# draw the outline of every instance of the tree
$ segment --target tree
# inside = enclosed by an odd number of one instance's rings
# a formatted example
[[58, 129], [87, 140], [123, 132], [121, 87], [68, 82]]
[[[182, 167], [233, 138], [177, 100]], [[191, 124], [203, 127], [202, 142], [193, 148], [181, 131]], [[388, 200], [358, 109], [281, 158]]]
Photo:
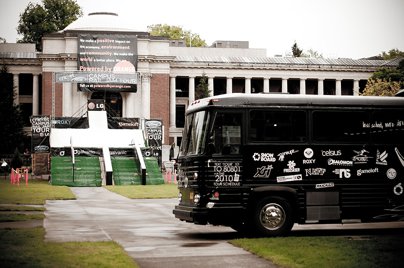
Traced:
[[6, 43], [6, 39], [2, 37], [0, 37], [0, 43]]
[[191, 47], [189, 46], [196, 47], [201, 47], [206, 46], [206, 42], [197, 34], [193, 33], [190, 31], [183, 30], [180, 26], [173, 26], [165, 24], [157, 24], [148, 26], [149, 33], [153, 36], [159, 36], [168, 38], [171, 40], [184, 40], [186, 44], [186, 46]]
[[56, 32], [63, 29], [71, 23], [83, 15], [81, 8], [76, 2], [75, 0], [42, 0], [43, 5], [37, 4], [29, 3], [24, 12], [20, 14], [19, 24], [16, 31], [24, 37], [18, 42], [24, 42], [35, 43], [37, 50], [41, 51], [42, 47], [41, 40], [43, 36], [48, 33]]
[[205, 73], [203, 73], [195, 89], [195, 100], [205, 98], [210, 96], [210, 92], [208, 85], [208, 78]]
[[13, 152], [15, 148], [19, 146], [23, 140], [23, 121], [21, 112], [18, 105], [14, 105], [14, 94], [12, 81], [11, 74], [9, 74], [5, 65], [3, 65], [0, 70], [0, 116], [0, 135], [2, 142], [0, 148], [0, 154], [9, 154]]
[[404, 59], [404, 52], [397, 49], [392, 49], [387, 52], [387, 53], [383, 51], [379, 56], [383, 59], [386, 60], [388, 60], [403, 57]]
[[304, 54], [304, 56], [312, 58], [323, 58], [323, 55], [316, 51], [312, 49], [310, 49], [307, 51], [308, 52]]
[[394, 68], [381, 68], [376, 71], [368, 80], [366, 87], [362, 95], [393, 96], [401, 89], [399, 88], [404, 86], [404, 59], [399, 62], [398, 67]]
[[398, 82], [384, 79], [380, 79], [376, 78], [377, 79], [369, 78], [367, 82], [366, 86], [362, 94], [362, 95], [367, 96], [394, 96], [400, 89], [400, 83]]
[[292, 53], [293, 57], [301, 57], [303, 52], [303, 50], [301, 50], [298, 46], [296, 41], [295, 41], [292, 47]]

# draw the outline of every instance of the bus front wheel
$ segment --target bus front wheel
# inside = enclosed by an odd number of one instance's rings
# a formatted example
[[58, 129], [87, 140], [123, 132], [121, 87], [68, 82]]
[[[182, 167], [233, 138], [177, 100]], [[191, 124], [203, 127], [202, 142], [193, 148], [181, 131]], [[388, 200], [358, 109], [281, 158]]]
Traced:
[[293, 226], [294, 222], [293, 217], [293, 210], [290, 202], [282, 197], [267, 197], [260, 200], [257, 204], [255, 209], [253, 222], [255, 226], [255, 229], [259, 235], [268, 236], [281, 236], [286, 234], [290, 231]]

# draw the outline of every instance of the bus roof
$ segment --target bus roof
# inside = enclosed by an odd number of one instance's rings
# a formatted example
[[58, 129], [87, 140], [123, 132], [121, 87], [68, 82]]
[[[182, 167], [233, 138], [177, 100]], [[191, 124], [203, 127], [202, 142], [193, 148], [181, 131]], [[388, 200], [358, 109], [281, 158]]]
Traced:
[[322, 106], [345, 107], [399, 107], [404, 108], [404, 98], [400, 97], [360, 96], [346, 96], [324, 95], [306, 95], [284, 94], [268, 94], [262, 93], [254, 94], [234, 93], [215, 96], [194, 101], [188, 108], [187, 113], [202, 109], [205, 107], [257, 107], [282, 106]]

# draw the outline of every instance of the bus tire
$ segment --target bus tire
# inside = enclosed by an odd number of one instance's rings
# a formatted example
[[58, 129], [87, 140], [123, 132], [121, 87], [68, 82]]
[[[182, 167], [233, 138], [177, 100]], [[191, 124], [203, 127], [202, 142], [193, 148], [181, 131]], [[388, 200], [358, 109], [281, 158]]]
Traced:
[[257, 202], [256, 208], [254, 212], [253, 219], [254, 228], [258, 235], [263, 236], [282, 236], [287, 234], [292, 228], [294, 223], [293, 216], [293, 210], [292, 206], [288, 200], [282, 197], [275, 196], [273, 197], [267, 197], [262, 199]]

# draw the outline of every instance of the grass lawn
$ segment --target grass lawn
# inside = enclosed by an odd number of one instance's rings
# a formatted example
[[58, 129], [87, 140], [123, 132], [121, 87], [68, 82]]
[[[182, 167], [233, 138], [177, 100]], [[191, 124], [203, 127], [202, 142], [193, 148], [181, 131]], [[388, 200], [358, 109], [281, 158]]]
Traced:
[[[0, 230], [0, 267], [112, 267], [138, 267], [131, 257], [127, 255], [120, 245], [114, 242], [80, 242], [58, 243], [44, 242], [45, 229], [41, 228], [30, 228], [24, 229], [6, 228]], [[42, 206], [46, 200], [65, 199], [75, 199], [74, 194], [70, 191], [69, 187], [63, 186], [54, 186], [50, 185], [45, 181], [29, 181], [28, 187], [24, 184], [16, 185], [11, 185], [8, 180], [0, 180], [0, 222], [6, 222], [21, 221], [44, 218], [44, 207]], [[41, 206], [29, 206], [33, 204], [37, 204]]]
[[64, 186], [54, 186], [50, 185], [47, 181], [30, 180], [27, 186], [24, 184], [20, 184], [19, 186], [10, 184], [9, 180], [0, 180], [0, 204], [37, 204], [44, 205], [46, 200], [71, 199], [75, 199], [75, 197], [68, 187]]
[[1, 239], [0, 248], [0, 267], [7, 267], [97, 267], [138, 267], [131, 257], [124, 253], [123, 249], [116, 242], [74, 242], [62, 243], [44, 242], [44, 228], [30, 228], [28, 229], [0, 229], [0, 235]]
[[178, 197], [178, 189], [176, 184], [162, 184], [160, 185], [134, 185], [112, 186], [103, 186], [108, 190], [129, 198], [134, 199], [139, 199], [162, 198], [174, 198]]
[[241, 247], [282, 267], [294, 268], [317, 267], [348, 268], [353, 267], [357, 268], [386, 267], [402, 267], [403, 263], [404, 242], [403, 237], [385, 236], [353, 237], [345, 237], [335, 236], [319, 237], [291, 237], [269, 238], [245, 239], [237, 239], [229, 242], [235, 245]]

